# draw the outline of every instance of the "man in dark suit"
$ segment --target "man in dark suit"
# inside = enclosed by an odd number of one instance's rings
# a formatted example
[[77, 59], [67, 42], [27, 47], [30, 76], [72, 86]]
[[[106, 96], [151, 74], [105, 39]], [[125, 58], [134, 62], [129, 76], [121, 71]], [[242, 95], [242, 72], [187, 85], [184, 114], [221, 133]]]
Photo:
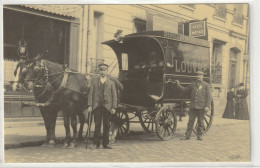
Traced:
[[108, 149], [112, 149], [109, 145], [108, 147], [109, 139], [110, 117], [111, 114], [115, 114], [117, 105], [117, 95], [115, 85], [108, 77], [108, 65], [104, 64], [100, 64], [99, 67], [100, 73], [100, 77], [99, 77], [92, 79], [91, 85], [88, 97], [88, 110], [90, 113], [93, 109], [95, 125], [94, 138], [94, 144], [98, 149], [100, 146], [101, 122], [103, 118], [103, 138], [102, 142], [103, 148]]
[[198, 123], [197, 138], [198, 140], [202, 140], [203, 128], [203, 123], [205, 112], [206, 112], [210, 109], [212, 96], [211, 98], [211, 88], [209, 84], [203, 81], [203, 77], [204, 73], [202, 71], [198, 71], [197, 70], [196, 75], [197, 80], [186, 87], [184, 87], [180, 85], [178, 80], [176, 80], [177, 87], [184, 92], [190, 92], [191, 94], [191, 99], [190, 108], [189, 119], [186, 132], [184, 137], [180, 139], [183, 140], [189, 140], [191, 135], [194, 123], [196, 116], [198, 119]]

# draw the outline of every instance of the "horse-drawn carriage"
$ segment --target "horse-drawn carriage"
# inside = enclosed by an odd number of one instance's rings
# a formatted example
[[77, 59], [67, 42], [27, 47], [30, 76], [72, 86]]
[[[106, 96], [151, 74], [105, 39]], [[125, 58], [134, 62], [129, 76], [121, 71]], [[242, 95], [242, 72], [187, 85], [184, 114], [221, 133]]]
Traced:
[[[153, 31], [127, 35], [120, 41], [111, 40], [103, 43], [112, 48], [116, 54], [119, 66], [119, 82], [115, 78], [114, 80], [119, 91], [121, 87], [120, 81], [124, 88], [120, 96], [120, 101], [115, 119], [119, 135], [124, 135], [128, 133], [129, 129], [129, 122], [135, 122], [127, 115], [131, 113], [138, 118], [145, 131], [152, 132], [157, 132], [158, 136], [163, 140], [170, 139], [177, 127], [177, 115], [189, 112], [190, 94], [181, 92], [174, 83], [175, 80], [179, 80], [182, 85], [186, 86], [192, 82], [195, 78], [195, 73], [198, 69], [205, 73], [204, 81], [210, 82], [210, 69], [209, 46], [208, 41], [203, 40], [161, 31]], [[85, 117], [83, 112], [86, 108], [87, 96], [88, 90], [90, 86], [90, 77], [85, 79], [86, 75], [72, 71], [62, 65], [57, 64], [44, 59], [43, 52], [33, 59], [27, 62], [25, 67], [21, 71], [21, 83], [28, 89], [33, 89], [36, 102], [31, 104], [39, 106], [46, 128], [46, 144], [52, 146], [55, 142], [55, 125], [58, 111], [62, 109], [64, 120], [64, 124], [66, 132], [66, 137], [64, 143], [65, 147], [74, 146], [77, 138], [82, 138], [83, 128]], [[214, 110], [213, 103], [210, 111], [206, 113], [204, 121], [204, 133], [208, 131], [213, 121]], [[79, 131], [77, 131], [77, 115], [79, 116], [81, 124]], [[73, 133], [73, 137], [71, 140], [70, 125], [72, 126]], [[195, 134], [197, 129], [194, 129]]]
[[[119, 66], [119, 80], [122, 84], [124, 88], [120, 100], [117, 111], [117, 118], [116, 123], [118, 127], [118, 134], [123, 135], [127, 134], [129, 130], [129, 123], [134, 122], [128, 115], [130, 113], [139, 118], [140, 123], [144, 130], [150, 132], [156, 132], [162, 140], [170, 139], [176, 130], [177, 124], [177, 114], [189, 113], [190, 93], [182, 93], [173, 82], [178, 79], [183, 86], [189, 85], [195, 78], [195, 74], [197, 70], [205, 72], [204, 81], [210, 83], [210, 68], [209, 45], [208, 41], [200, 39], [162, 31], [152, 31], [127, 35], [120, 41], [111, 40], [103, 43], [111, 47], [114, 51], [117, 57]], [[208, 131], [213, 121], [214, 109], [213, 100], [210, 111], [205, 114], [204, 123], [204, 133]], [[193, 131], [196, 133], [196, 125]]]

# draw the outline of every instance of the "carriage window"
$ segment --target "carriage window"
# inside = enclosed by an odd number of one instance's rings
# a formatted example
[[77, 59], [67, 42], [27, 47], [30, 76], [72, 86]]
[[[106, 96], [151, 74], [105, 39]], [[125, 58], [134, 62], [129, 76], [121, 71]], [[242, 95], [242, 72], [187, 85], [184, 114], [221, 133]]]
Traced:
[[122, 53], [122, 70], [123, 70], [127, 71], [128, 69], [128, 54], [124, 53]]

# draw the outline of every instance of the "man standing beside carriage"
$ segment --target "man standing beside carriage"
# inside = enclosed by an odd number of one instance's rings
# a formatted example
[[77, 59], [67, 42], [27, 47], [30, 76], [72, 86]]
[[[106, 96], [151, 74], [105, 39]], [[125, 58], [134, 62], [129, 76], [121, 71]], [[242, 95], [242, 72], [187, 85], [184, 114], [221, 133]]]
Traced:
[[103, 148], [108, 149], [113, 149], [108, 145], [109, 143], [109, 138], [110, 118], [111, 114], [115, 114], [117, 105], [117, 95], [116, 88], [114, 82], [109, 79], [108, 76], [108, 65], [104, 64], [100, 64], [99, 67], [100, 73], [100, 77], [99, 77], [92, 79], [92, 81], [89, 93], [88, 100], [88, 111], [91, 112], [93, 111], [95, 124], [94, 138], [94, 142], [95, 148], [99, 148], [100, 146], [101, 123], [102, 119], [103, 121], [103, 137], [102, 142]]
[[186, 132], [184, 137], [180, 139], [183, 140], [189, 140], [192, 132], [195, 119], [197, 116], [198, 120], [197, 139], [202, 140], [203, 129], [204, 129], [203, 123], [205, 112], [209, 111], [210, 109], [212, 96], [211, 98], [211, 88], [209, 84], [203, 81], [203, 77], [204, 73], [201, 71], [197, 71], [196, 74], [196, 81], [191, 83], [191, 84], [186, 87], [184, 87], [180, 85], [178, 80], [176, 80], [177, 87], [184, 92], [190, 92], [191, 94], [191, 99], [190, 108], [189, 119]]

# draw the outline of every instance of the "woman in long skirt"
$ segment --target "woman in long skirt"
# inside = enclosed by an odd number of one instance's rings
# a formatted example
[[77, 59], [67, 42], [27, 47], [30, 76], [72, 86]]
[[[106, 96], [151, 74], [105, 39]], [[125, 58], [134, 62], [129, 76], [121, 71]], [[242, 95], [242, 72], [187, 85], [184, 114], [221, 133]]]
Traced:
[[249, 116], [247, 100], [246, 98], [248, 95], [248, 93], [246, 89], [245, 91], [244, 84], [245, 83], [240, 83], [239, 86], [239, 90], [237, 92], [236, 98], [237, 96], [237, 98], [235, 110], [235, 118], [241, 120], [249, 120]]
[[236, 97], [234, 92], [234, 88], [233, 86], [227, 94], [227, 101], [224, 113], [223, 114], [222, 118], [234, 119], [235, 103], [235, 99]]

